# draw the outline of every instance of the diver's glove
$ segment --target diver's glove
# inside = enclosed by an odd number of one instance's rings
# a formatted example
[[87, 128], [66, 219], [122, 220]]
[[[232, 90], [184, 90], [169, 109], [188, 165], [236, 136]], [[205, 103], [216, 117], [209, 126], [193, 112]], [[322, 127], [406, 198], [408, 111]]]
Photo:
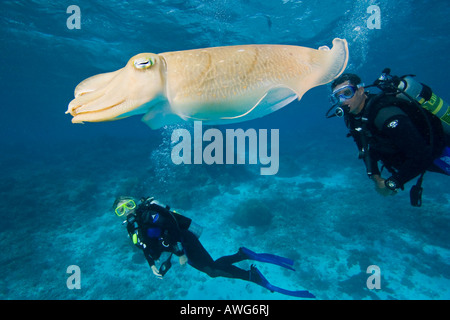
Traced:
[[163, 279], [163, 275], [161, 275], [158, 269], [154, 264], [153, 266], [152, 264], [151, 269], [153, 273], [157, 278], [162, 280]]
[[179, 261], [180, 265], [185, 266], [188, 261], [188, 259], [186, 255], [184, 254], [179, 257]]

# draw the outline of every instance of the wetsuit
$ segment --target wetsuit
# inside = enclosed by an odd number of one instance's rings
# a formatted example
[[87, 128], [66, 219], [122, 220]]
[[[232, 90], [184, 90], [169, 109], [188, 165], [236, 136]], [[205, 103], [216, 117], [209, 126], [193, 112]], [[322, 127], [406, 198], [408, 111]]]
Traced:
[[251, 271], [244, 270], [237, 267], [232, 264], [249, 258], [240, 251], [234, 255], [222, 257], [214, 261], [195, 235], [189, 230], [192, 220], [175, 212], [172, 211], [167, 207], [161, 205], [155, 201], [145, 201], [137, 207], [135, 214], [130, 214], [127, 218], [127, 229], [131, 238], [135, 235], [135, 245], [143, 250], [145, 256], [150, 266], [155, 265], [155, 260], [158, 260], [163, 252], [170, 252], [178, 256], [185, 254], [190, 265], [198, 270], [206, 273], [211, 277], [222, 277], [235, 278], [250, 281], [251, 275]]
[[[373, 95], [369, 95], [363, 110], [359, 115], [346, 114], [346, 124], [360, 150], [367, 152], [364, 157], [369, 176], [374, 175], [381, 175], [378, 166], [378, 161], [382, 162], [392, 175], [391, 179], [395, 180], [401, 189], [405, 183], [426, 171], [445, 173], [433, 164], [433, 160], [440, 156], [446, 144], [446, 138], [439, 119], [427, 112], [421, 112], [414, 106], [405, 107], [406, 101], [391, 97], [381, 97], [377, 98]], [[432, 129], [432, 135], [430, 135], [430, 128], [429, 123]], [[411, 110], [407, 114], [404, 110]]]

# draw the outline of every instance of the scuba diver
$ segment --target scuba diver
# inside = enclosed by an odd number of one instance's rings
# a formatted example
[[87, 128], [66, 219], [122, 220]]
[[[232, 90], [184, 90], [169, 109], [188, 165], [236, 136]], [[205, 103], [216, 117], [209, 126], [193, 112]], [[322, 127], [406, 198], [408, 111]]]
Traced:
[[[421, 207], [422, 201], [422, 183], [425, 172], [430, 171], [450, 175], [450, 107], [440, 98], [435, 95], [429, 87], [416, 81], [413, 75], [399, 77], [390, 75], [390, 69], [386, 68], [379, 79], [372, 85], [364, 87], [359, 76], [347, 73], [342, 75], [333, 82], [331, 98], [332, 106], [326, 115], [327, 119], [335, 116], [344, 117], [345, 123], [350, 132], [346, 137], [353, 137], [359, 150], [359, 158], [364, 160], [368, 176], [375, 182], [376, 190], [381, 194], [385, 196], [396, 194], [399, 189], [404, 190], [405, 183], [419, 176], [417, 183], [411, 189], [410, 194], [411, 206]], [[390, 177], [386, 179], [382, 178], [377, 162], [381, 162], [390, 173]], [[376, 87], [382, 91], [378, 94], [371, 94], [364, 90], [371, 87]], [[330, 115], [334, 107], [335, 113]]]
[[[245, 260], [252, 260], [270, 263], [295, 271], [293, 268], [294, 260], [266, 253], [256, 253], [244, 247], [239, 248], [237, 253], [214, 260], [199, 241], [202, 228], [190, 219], [151, 198], [142, 198], [139, 204], [134, 198], [121, 196], [115, 200], [113, 208], [116, 215], [126, 220], [123, 222], [134, 245], [143, 251], [145, 257], [154, 275], [161, 280], [171, 267], [172, 254], [178, 256], [181, 265], [188, 264], [213, 278], [218, 277], [236, 278], [255, 283], [271, 291], [302, 298], [315, 298], [312, 294], [305, 290], [301, 291], [292, 291], [283, 289], [270, 284], [267, 280], [255, 266], [251, 265], [250, 270], [244, 270], [232, 264]], [[161, 264], [159, 270], [154, 263], [159, 259], [163, 252], [169, 252], [170, 254], [167, 260]]]

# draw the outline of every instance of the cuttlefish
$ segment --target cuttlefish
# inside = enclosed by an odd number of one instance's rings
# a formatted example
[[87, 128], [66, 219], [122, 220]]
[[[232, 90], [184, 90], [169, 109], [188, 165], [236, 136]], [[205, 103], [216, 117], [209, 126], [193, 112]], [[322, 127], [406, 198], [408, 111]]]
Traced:
[[335, 38], [331, 49], [326, 46], [315, 49], [297, 46], [281, 45], [245, 45], [207, 48], [156, 54], [150, 53], [141, 53], [131, 58], [125, 67], [116, 71], [93, 76], [81, 82], [75, 89], [75, 98], [69, 104], [67, 112], [71, 114], [73, 123], [98, 122], [116, 120], [139, 114], [144, 114], [142, 120], [153, 129], [187, 120], [202, 121], [206, 124], [225, 124], [246, 121], [267, 115], [285, 106], [296, 99], [300, 100], [310, 88], [329, 83], [345, 70], [348, 60], [348, 48], [346, 40]]

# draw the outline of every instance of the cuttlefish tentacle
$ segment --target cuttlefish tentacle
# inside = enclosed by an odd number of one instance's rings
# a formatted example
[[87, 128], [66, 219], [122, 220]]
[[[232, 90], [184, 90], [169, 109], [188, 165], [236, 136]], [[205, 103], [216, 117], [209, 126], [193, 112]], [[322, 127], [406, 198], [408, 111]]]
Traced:
[[[116, 89], [122, 84], [122, 78], [113, 78], [108, 84], [107, 86], [101, 88], [96, 91], [101, 94], [95, 98], [95, 100], [88, 101], [80, 104], [75, 111], [78, 114], [99, 111], [114, 107], [111, 103], [111, 101], [116, 101], [115, 105], [117, 105], [125, 100], [125, 98], [122, 91]], [[80, 101], [85, 96], [83, 95], [79, 97]]]
[[103, 89], [117, 74], [120, 70], [119, 71], [96, 75], [89, 78], [81, 82], [75, 89], [74, 95], [75, 99], [70, 102], [68, 109], [66, 113], [70, 113], [74, 115], [78, 113], [76, 110], [85, 105], [89, 103], [93, 103], [103, 96], [105, 93]]
[[144, 53], [132, 57], [124, 68], [117, 71], [91, 77], [80, 83], [75, 90], [75, 98], [69, 105], [68, 111], [73, 117], [72, 122], [116, 120], [136, 114], [145, 114], [143, 121], [155, 129], [173, 122], [200, 119], [212, 124], [216, 124], [245, 121], [266, 115], [285, 106], [296, 98], [300, 100], [306, 91], [316, 86], [328, 83], [337, 77], [345, 70], [348, 60], [347, 41], [340, 39], [333, 39], [333, 49], [324, 46], [317, 50], [303, 47], [278, 45], [249, 45], [211, 48], [172, 52], [158, 54]]
[[115, 77], [119, 72], [121, 70], [118, 70], [118, 71], [100, 74], [88, 78], [80, 83], [75, 89], [75, 97], [77, 97], [83, 94], [97, 90], [106, 86], [111, 79]]

